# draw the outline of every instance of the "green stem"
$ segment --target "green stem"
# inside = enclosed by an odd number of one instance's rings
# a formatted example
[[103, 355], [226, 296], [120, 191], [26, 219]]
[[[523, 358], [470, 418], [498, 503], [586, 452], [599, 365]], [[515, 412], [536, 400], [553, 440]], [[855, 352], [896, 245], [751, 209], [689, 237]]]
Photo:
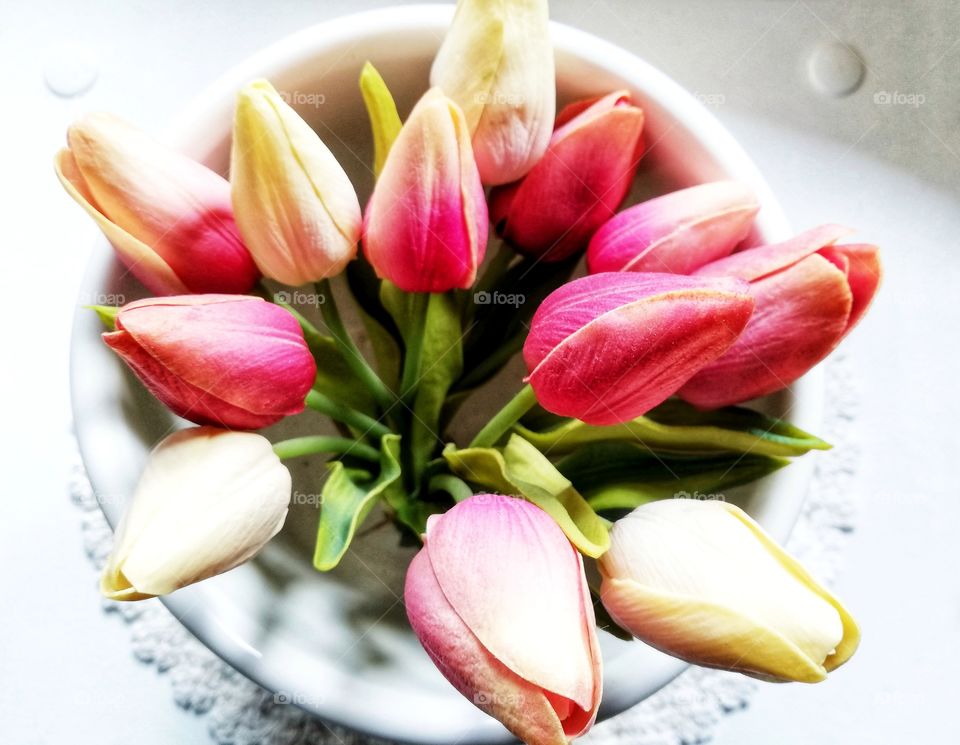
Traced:
[[473, 491], [469, 485], [461, 479], [451, 474], [445, 474], [441, 473], [433, 476], [428, 483], [428, 489], [430, 492], [441, 491], [445, 492], [451, 496], [455, 502], [461, 502], [473, 496]]
[[273, 447], [274, 451], [281, 460], [321, 453], [327, 453], [341, 455], [349, 455], [376, 463], [379, 459], [379, 454], [376, 449], [366, 444], [347, 438], [331, 436], [303, 436], [274, 443]]
[[366, 434], [373, 434], [377, 439], [391, 433], [385, 425], [369, 416], [342, 404], [315, 390], [311, 390], [306, 396], [305, 405], [309, 408], [324, 414], [334, 420], [350, 426]]
[[519, 419], [536, 405], [537, 399], [532, 387], [528, 384], [523, 387], [479, 432], [474, 438], [469, 447], [493, 447], [503, 436]]
[[324, 279], [316, 284], [318, 293], [324, 298], [320, 306], [324, 320], [341, 354], [353, 373], [366, 385], [373, 395], [379, 407], [385, 412], [390, 411], [397, 400], [376, 373], [369, 365], [356, 346], [347, 331], [337, 308], [329, 279]]
[[422, 367], [422, 355], [427, 317], [427, 311], [430, 298], [429, 293], [413, 293], [411, 299], [412, 304], [411, 311], [412, 321], [409, 338], [405, 339], [405, 347], [402, 377], [400, 387], [401, 399], [407, 406], [411, 407], [416, 394]]

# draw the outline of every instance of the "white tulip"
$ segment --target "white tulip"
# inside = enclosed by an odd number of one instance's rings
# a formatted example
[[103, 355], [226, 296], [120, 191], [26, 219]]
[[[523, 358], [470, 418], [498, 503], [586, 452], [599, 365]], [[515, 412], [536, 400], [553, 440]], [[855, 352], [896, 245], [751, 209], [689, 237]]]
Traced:
[[860, 639], [858, 627], [844, 607], [738, 507], [721, 501], [665, 500], [643, 505], [616, 523], [611, 532], [611, 549], [599, 560], [603, 581], [600, 597], [613, 618], [638, 638], [667, 653], [699, 665], [735, 670], [763, 679], [817, 682], [852, 656]]
[[114, 600], [137, 600], [165, 594], [233, 568], [253, 557], [283, 526], [291, 493], [291, 477], [266, 438], [254, 433], [229, 431], [206, 426], [183, 430], [167, 437], [153, 450], [139, 481], [133, 499], [116, 532], [114, 548], [101, 577], [101, 593]]
[[484, 185], [495, 185], [514, 181], [525, 175], [544, 154], [553, 131], [556, 101], [553, 49], [549, 35], [548, 4], [546, 0], [459, 0], [453, 22], [434, 61], [431, 73], [431, 84], [439, 87], [463, 109], [472, 135], [475, 158]]

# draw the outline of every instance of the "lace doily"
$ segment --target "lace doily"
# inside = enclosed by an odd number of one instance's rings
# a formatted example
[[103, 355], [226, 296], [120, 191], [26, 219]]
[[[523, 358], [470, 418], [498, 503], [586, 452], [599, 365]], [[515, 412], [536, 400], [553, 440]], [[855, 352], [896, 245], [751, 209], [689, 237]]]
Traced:
[[[322, 722], [269, 693], [223, 662], [193, 637], [156, 599], [135, 603], [104, 601], [105, 611], [120, 616], [129, 627], [134, 654], [143, 663], [153, 665], [170, 680], [176, 704], [205, 717], [212, 741], [218, 745], [371, 745], [378, 741]], [[837, 356], [826, 367], [827, 408], [822, 435], [836, 446], [832, 450], [816, 454], [817, 464], [805, 504], [787, 546], [814, 574], [830, 584], [835, 576], [845, 541], [853, 529], [856, 501], [853, 481], [859, 454], [854, 434], [857, 400], [849, 363]], [[691, 667], [666, 687], [628, 711], [597, 725], [582, 741], [587, 745], [691, 745], [708, 742], [721, 717], [746, 708], [758, 683], [738, 674]], [[112, 545], [112, 536], [77, 454], [70, 487], [73, 502], [81, 509], [85, 550], [98, 570], [103, 565]]]

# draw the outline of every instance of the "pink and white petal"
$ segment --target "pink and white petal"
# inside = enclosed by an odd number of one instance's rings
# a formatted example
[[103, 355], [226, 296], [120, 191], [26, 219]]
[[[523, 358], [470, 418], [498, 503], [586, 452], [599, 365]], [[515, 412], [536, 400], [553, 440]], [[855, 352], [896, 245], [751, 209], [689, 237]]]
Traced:
[[523, 679], [488, 652], [452, 607], [438, 582], [425, 548], [413, 558], [407, 570], [404, 599], [410, 623], [422, 645], [441, 673], [458, 691], [479, 708], [500, 721], [518, 738], [533, 745], [565, 745], [568, 738], [557, 711], [570, 708], [567, 700], [551, 701], [539, 687]]
[[582, 587], [585, 580], [580, 558], [558, 526], [546, 513], [525, 500], [499, 495], [482, 495], [458, 504], [428, 527], [426, 551], [443, 593], [464, 623], [492, 655], [522, 678], [591, 712], [596, 688], [590, 638], [585, 633]]
[[83, 179], [72, 153], [65, 148], [56, 154], [55, 167], [57, 175], [69, 195], [92, 217], [116, 251], [122, 263], [152, 292], [162, 295], [173, 295], [186, 293], [190, 291], [185, 284], [170, 267], [155, 251], [110, 220], [101, 212]]

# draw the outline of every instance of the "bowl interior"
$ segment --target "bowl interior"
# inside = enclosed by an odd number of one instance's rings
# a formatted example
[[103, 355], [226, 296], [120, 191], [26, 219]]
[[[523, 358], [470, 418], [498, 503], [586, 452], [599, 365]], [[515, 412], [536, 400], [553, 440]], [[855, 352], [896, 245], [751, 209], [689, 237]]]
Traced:
[[[164, 600], [173, 613], [212, 650], [265, 687], [328, 720], [391, 739], [427, 743], [510, 741], [507, 732], [454, 691], [429, 661], [406, 624], [402, 601], [403, 571], [414, 549], [399, 545], [395, 531], [372, 515], [339, 569], [326, 575], [315, 572], [310, 565], [324, 465], [318, 461], [293, 461], [294, 497], [286, 529], [255, 561], [219, 577], [175, 593]], [[257, 77], [267, 77], [316, 130], [349, 173], [364, 203], [372, 187], [370, 135], [357, 81], [362, 64], [370, 59], [384, 75], [404, 116], [428, 85], [429, 68], [452, 12], [448, 6], [416, 6], [361, 13], [308, 29], [270, 47], [233, 70], [195, 101], [179, 119], [169, 139], [173, 144], [222, 173], [227, 173], [233, 100], [238, 87]], [[559, 104], [626, 87], [645, 110], [646, 151], [630, 201], [709, 180], [732, 177], [753, 185], [763, 205], [751, 242], [778, 240], [788, 231], [781, 211], [748, 157], [708, 112], [668, 78], [630, 54], [586, 34], [554, 24]], [[187, 424], [167, 413], [100, 342], [98, 321], [82, 310], [76, 318], [72, 364], [75, 422], [85, 463], [107, 518], [115, 524], [129, 499], [149, 449], [174, 427]], [[605, 664], [605, 696], [600, 718], [618, 713], [658, 689], [685, 666], [638, 642], [622, 642], [602, 633]], [[803, 460], [756, 485], [727, 495], [739, 502], [777, 537], [785, 538], [796, 516], [809, 479], [809, 465]], [[109, 246], [102, 240], [85, 281], [85, 297], [112, 292], [128, 301], [147, 295], [113, 259]], [[763, 402], [763, 407], [815, 431], [821, 407], [819, 378], [815, 373], [790, 390]], [[466, 428], [519, 386], [518, 368], [511, 368], [493, 381], [465, 411]], [[271, 429], [271, 437], [323, 428], [321, 417], [309, 413]]]

